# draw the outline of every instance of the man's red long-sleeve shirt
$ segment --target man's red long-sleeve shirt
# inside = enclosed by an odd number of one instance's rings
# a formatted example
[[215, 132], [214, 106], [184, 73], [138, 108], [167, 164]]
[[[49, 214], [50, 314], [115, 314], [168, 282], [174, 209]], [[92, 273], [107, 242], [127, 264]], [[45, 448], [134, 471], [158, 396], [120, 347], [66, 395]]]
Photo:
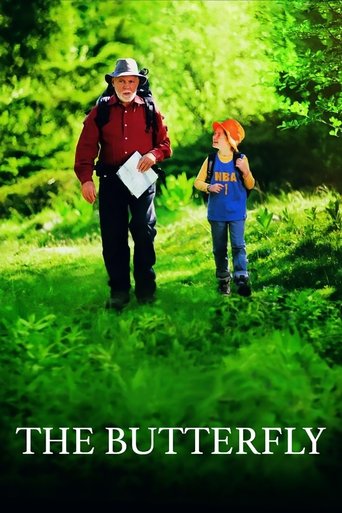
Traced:
[[155, 145], [153, 145], [153, 135], [152, 128], [146, 133], [146, 126], [145, 107], [143, 99], [137, 96], [127, 107], [120, 103], [116, 96], [112, 96], [108, 102], [109, 112], [109, 121], [100, 130], [96, 123], [97, 105], [93, 108], [85, 119], [84, 124], [76, 149], [74, 170], [81, 183], [91, 180], [94, 168], [94, 164], [97, 157], [101, 163], [107, 165], [120, 166], [137, 150], [143, 155], [149, 152], [154, 153], [157, 163], [171, 156], [172, 152], [166, 126], [163, 122], [163, 117], [156, 107], [156, 116], [157, 128], [154, 134]]

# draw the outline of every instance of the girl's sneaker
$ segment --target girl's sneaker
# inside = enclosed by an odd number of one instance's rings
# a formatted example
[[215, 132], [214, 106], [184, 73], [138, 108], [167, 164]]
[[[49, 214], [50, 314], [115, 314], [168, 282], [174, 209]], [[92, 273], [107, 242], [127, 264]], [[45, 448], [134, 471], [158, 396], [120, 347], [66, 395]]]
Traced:
[[230, 287], [230, 278], [224, 278], [218, 280], [218, 290], [221, 295], [225, 295], [226, 296], [230, 295], [231, 290]]
[[237, 291], [239, 295], [247, 297], [251, 295], [251, 288], [250, 283], [248, 277], [244, 276], [245, 275], [240, 275], [234, 279], [234, 281], [237, 287]]

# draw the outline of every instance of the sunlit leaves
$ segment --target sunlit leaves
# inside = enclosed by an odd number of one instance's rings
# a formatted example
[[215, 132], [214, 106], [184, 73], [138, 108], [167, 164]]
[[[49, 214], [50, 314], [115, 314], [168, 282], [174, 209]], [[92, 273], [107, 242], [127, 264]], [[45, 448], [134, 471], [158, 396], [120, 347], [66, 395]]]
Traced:
[[[338, 1], [317, 2], [310, 0], [291, 1], [284, 0], [278, 3], [280, 7], [276, 16], [272, 34], [275, 52], [274, 56], [278, 63], [279, 69], [278, 90], [292, 102], [289, 110], [287, 101], [285, 105], [283, 128], [320, 123], [327, 126], [328, 134], [337, 136], [342, 134], [337, 116], [341, 111], [341, 86], [340, 65], [342, 57], [341, 44], [341, 37], [342, 3]], [[279, 29], [284, 39], [279, 41]]]

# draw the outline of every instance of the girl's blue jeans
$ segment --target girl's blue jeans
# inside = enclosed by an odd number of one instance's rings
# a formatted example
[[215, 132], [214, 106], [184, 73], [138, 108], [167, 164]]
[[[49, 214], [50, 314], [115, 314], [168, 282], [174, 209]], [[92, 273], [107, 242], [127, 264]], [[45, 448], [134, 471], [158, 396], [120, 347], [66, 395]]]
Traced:
[[245, 220], [241, 220], [237, 221], [210, 221], [213, 247], [213, 251], [216, 267], [216, 278], [225, 278], [230, 276], [228, 250], [228, 230], [232, 254], [234, 278], [236, 278], [242, 275], [248, 277], [246, 246], [244, 236]]

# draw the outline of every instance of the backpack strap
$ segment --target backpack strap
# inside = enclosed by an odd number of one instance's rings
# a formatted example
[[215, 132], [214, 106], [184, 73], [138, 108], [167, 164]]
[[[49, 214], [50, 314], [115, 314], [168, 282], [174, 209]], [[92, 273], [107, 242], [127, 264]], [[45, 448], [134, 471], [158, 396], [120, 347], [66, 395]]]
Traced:
[[210, 184], [213, 173], [213, 168], [216, 156], [216, 152], [213, 152], [208, 155], [207, 172], [207, 173], [205, 181], [206, 183]]
[[146, 124], [145, 131], [148, 132], [152, 129], [152, 143], [154, 148], [157, 144], [157, 138], [156, 136], [158, 129], [156, 111], [155, 104], [151, 94], [147, 94], [149, 95], [142, 97], [144, 101], [145, 106], [145, 110]]
[[152, 96], [147, 96], [143, 98], [145, 104], [146, 122], [146, 127], [144, 131], [149, 132], [152, 127], [153, 133], [153, 144], [155, 147], [155, 135], [157, 131], [157, 121], [156, 117], [155, 104], [152, 98]]
[[109, 104], [110, 96], [101, 96], [97, 101], [97, 113], [95, 119], [95, 121], [99, 128], [100, 130], [109, 120]]
[[[233, 153], [233, 160], [235, 169], [239, 172], [242, 180], [243, 186], [244, 184], [242, 173], [238, 167], [236, 166], [236, 162], [238, 158], [240, 158], [245, 154], [243, 154], [239, 152], [234, 150]], [[246, 190], [247, 194], [247, 199], [250, 194], [251, 190], [248, 189], [244, 186]]]

